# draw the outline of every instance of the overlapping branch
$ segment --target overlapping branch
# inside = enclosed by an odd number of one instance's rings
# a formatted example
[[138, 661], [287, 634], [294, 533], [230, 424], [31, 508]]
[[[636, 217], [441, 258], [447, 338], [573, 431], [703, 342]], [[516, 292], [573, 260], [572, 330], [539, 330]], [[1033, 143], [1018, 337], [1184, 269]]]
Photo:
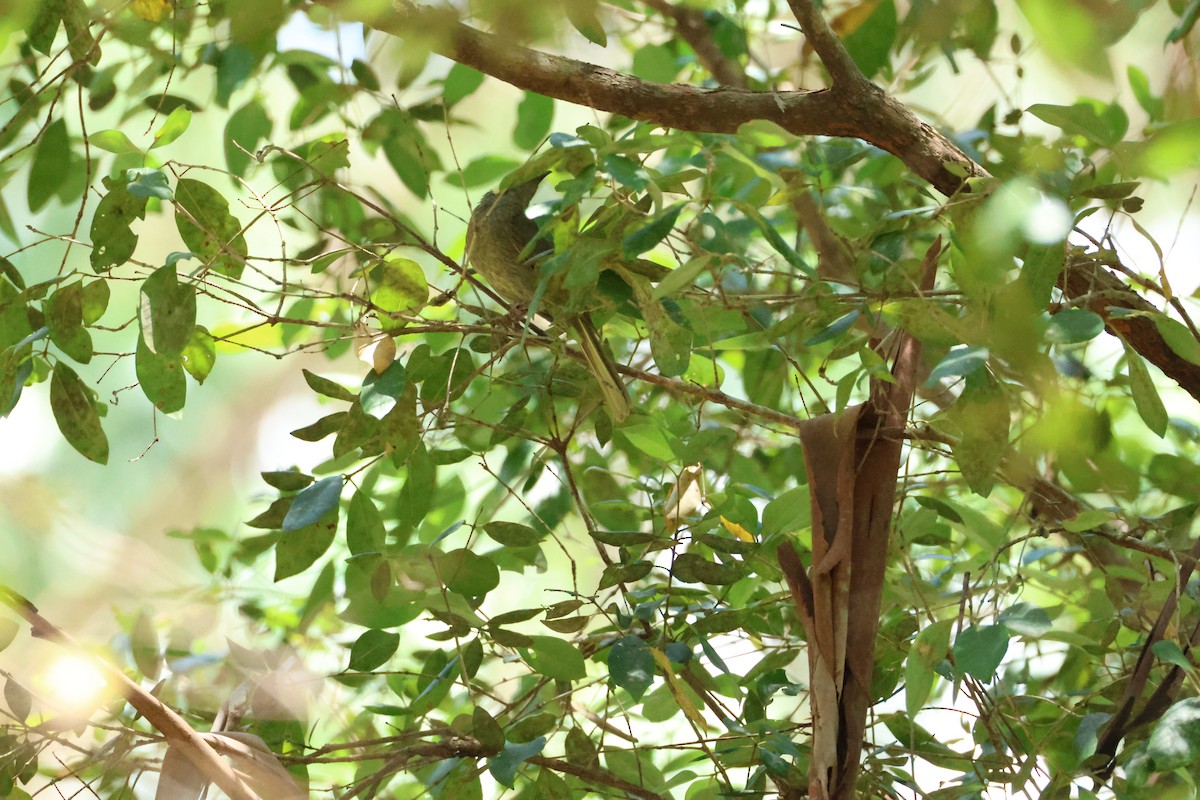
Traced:
[[974, 163], [949, 140], [879, 88], [864, 79], [836, 82], [843, 68], [830, 69], [835, 81], [834, 88], [811, 91], [755, 91], [725, 87], [713, 89], [648, 81], [607, 68], [526, 48], [463, 24], [451, 12], [398, 1], [391, 10], [375, 15], [354, 14], [355, 9], [341, 0], [317, 0], [323, 5], [336, 9], [383, 32], [403, 37], [419, 33], [434, 52], [522, 89], [591, 108], [670, 128], [707, 133], [735, 133], [742, 124], [765, 119], [796, 135], [824, 135], [862, 139], [900, 157], [915, 172], [945, 194], [950, 195], [961, 188], [963, 175], [986, 175], [986, 171]]
[[[607, 68], [523, 47], [463, 24], [451, 10], [430, 8], [399, 0], [388, 11], [373, 15], [358, 14], [346, 0], [316, 0], [378, 30], [401, 37], [419, 34], [435, 52], [517, 87], [568, 102], [671, 128], [698, 132], [733, 133], [742, 125], [755, 120], [770, 120], [793, 134], [858, 138], [898, 156], [914, 173], [948, 196], [965, 190], [965, 178], [989, 174], [941, 133], [917, 117], [911, 110], [863, 77], [822, 16], [809, 0], [789, 0], [792, 11], [833, 80], [830, 88], [812, 91], [755, 91], [727, 86], [714, 89], [648, 81]], [[1110, 333], [1122, 336], [1142, 355], [1200, 401], [1200, 368], [1175, 355], [1148, 319], [1113, 319], [1106, 309], [1110, 306], [1138, 309], [1151, 306], [1105, 267], [1099, 258], [1077, 253], [1065, 266], [1059, 286], [1070, 299], [1086, 298], [1105, 319]], [[660, 10], [667, 4], [657, 0], [651, 6]]]

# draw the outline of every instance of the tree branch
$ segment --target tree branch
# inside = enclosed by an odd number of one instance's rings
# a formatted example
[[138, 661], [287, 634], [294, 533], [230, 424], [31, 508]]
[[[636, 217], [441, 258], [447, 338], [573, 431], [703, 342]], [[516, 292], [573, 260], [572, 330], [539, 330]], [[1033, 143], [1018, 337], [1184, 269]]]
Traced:
[[[867, 80], [853, 76], [858, 71], [810, 0], [789, 0], [793, 11], [834, 80], [834, 88], [817, 91], [760, 92], [731, 88], [708, 89], [646, 81], [599, 66], [522, 47], [462, 24], [451, 9], [430, 9], [399, 0], [393, 8], [375, 16], [358, 14], [347, 0], [315, 0], [379, 30], [400, 37], [420, 35], [435, 52], [520, 88], [580, 105], [676, 129], [714, 133], [734, 133], [744, 123], [766, 119], [797, 135], [821, 135], [857, 138], [880, 147], [901, 159], [912, 171], [948, 196], [964, 189], [964, 176], [988, 176], [987, 170], [963, 154], [948, 138], [915, 116], [910, 109]], [[1200, 368], [1173, 354], [1148, 317], [1115, 317], [1105, 310], [1113, 305], [1136, 310], [1153, 310], [1152, 306], [1117, 278], [1106, 271], [1097, 257], [1079, 256], [1067, 259], [1059, 286], [1070, 299], [1090, 298], [1085, 306], [1104, 317], [1109, 332], [1118, 335], [1200, 401]]]
[[103, 672], [107, 679], [120, 688], [126, 700], [180, 751], [205, 778], [214, 783], [233, 800], [258, 800], [259, 796], [252, 791], [201, 735], [176, 713], [128, 677], [123, 671], [101, 658], [94, 656], [78, 644], [64, 631], [45, 619], [31, 602], [6, 586], [0, 585], [0, 601], [26, 620], [30, 627], [32, 636], [54, 642], [85, 658]]
[[366, 15], [345, 0], [315, 0], [380, 31], [401, 37], [421, 36], [424, 44], [440, 55], [528, 91], [669, 128], [706, 133], [735, 133], [742, 124], [765, 119], [796, 135], [825, 135], [862, 139], [898, 156], [917, 174], [948, 196], [962, 188], [963, 176], [987, 175], [986, 171], [961, 152], [949, 139], [919, 119], [905, 106], [865, 79], [824, 90], [763, 92], [731, 88], [706, 89], [679, 84], [662, 84], [639, 79], [607, 68], [526, 48], [460, 23], [452, 10], [433, 9], [402, 2], [378, 15]]
[[869, 83], [820, 12], [810, 0], [789, 0], [789, 5], [806, 38], [828, 71], [835, 88], [850, 93], [861, 91], [861, 87]]
[[[1098, 255], [1085, 253], [1081, 250], [1070, 249], [1059, 280], [1059, 286], [1069, 298], [1082, 300], [1082, 306], [1102, 317], [1109, 333], [1126, 341], [1141, 355], [1156, 366], [1195, 399], [1200, 402], [1200, 365], [1193, 364], [1174, 353], [1159, 332], [1151, 314], [1159, 313], [1157, 308], [1128, 287], [1123, 281], [1108, 271]], [[1142, 313], [1128, 316], [1119, 316], [1111, 312], [1114, 307]]]
[[712, 36], [705, 14], [700, 8], [679, 4], [671, 3], [666, 0], [641, 0], [645, 5], [674, 20], [677, 34], [691, 46], [698, 59], [720, 85], [743, 89], [749, 85], [746, 76], [740, 64], [725, 55], [717, 45]]

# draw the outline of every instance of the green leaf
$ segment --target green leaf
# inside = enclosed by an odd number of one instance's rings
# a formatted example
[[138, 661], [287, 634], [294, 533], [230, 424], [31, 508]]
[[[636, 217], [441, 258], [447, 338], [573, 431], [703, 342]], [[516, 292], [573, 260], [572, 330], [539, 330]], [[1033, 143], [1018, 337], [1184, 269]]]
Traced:
[[1080, 196], [1096, 199], [1114, 200], [1128, 197], [1141, 185], [1141, 181], [1125, 181], [1120, 182], [1094, 185], [1080, 192]]
[[1126, 343], [1125, 346], [1132, 397], [1139, 414], [1149, 429], [1160, 437], [1165, 435], [1169, 420], [1167, 412], [1142, 357]]
[[368, 64], [360, 59], [354, 59], [351, 64], [351, 73], [363, 89], [374, 92], [380, 90], [381, 84], [377, 76]]
[[2, 651], [10, 645], [20, 630], [20, 626], [15, 622], [6, 618], [0, 618], [0, 651]]
[[88, 142], [92, 146], [105, 151], [121, 155], [142, 154], [141, 149], [135, 146], [125, 133], [114, 129], [95, 132], [88, 136]]
[[447, 589], [467, 597], [474, 598], [483, 597], [499, 585], [499, 570], [494, 562], [463, 547], [440, 555], [435, 560], [437, 572]]
[[666, 433], [657, 423], [625, 425], [620, 432], [635, 447], [650, 457], [666, 462], [673, 461], [674, 454]]
[[958, 673], [969, 675], [987, 683], [996, 677], [996, 672], [1008, 649], [1010, 637], [1008, 629], [1001, 625], [970, 626], [958, 634], [953, 646], [953, 653]]
[[90, 460], [103, 464], [107, 463], [109, 451], [107, 439], [101, 426], [100, 419], [89, 391], [71, 368], [60, 361], [53, 368], [50, 391], [50, 403], [57, 424], [65, 439], [81, 454]]
[[630, 635], [622, 638], [613, 644], [609, 651], [608, 660], [609, 673], [612, 683], [627, 690], [638, 701], [653, 683], [655, 674], [655, 662], [649, 646], [641, 637]]
[[1169, 33], [1166, 39], [1166, 43], [1173, 43], [1181, 40], [1187, 36], [1191, 31], [1200, 17], [1200, 0], [1191, 0], [1181, 15], [1178, 23]]
[[654, 288], [651, 294], [651, 300], [658, 301], [667, 296], [672, 295], [689, 286], [710, 266], [713, 260], [712, 254], [706, 253], [691, 259], [677, 268], [670, 271]]
[[18, 289], [25, 290], [26, 284], [20, 272], [12, 262], [0, 255], [0, 273], [6, 278]]
[[513, 547], [524, 547], [538, 544], [549, 531], [541, 533], [528, 526], [512, 522], [496, 521], [484, 524], [483, 529], [488, 536], [503, 545]]
[[1154, 313], [1152, 317], [1159, 333], [1170, 348], [1175, 354], [1194, 364], [1200, 365], [1200, 343], [1187, 326], [1163, 314]]
[[633, 75], [644, 80], [662, 83], [670, 83], [678, 73], [680, 68], [679, 61], [668, 46], [651, 44], [639, 48], [634, 54], [631, 67]]
[[283, 492], [296, 492], [311, 484], [314, 479], [309, 475], [292, 468], [292, 470], [266, 471], [260, 473], [260, 477], [269, 485]]
[[875, 8], [868, 18], [851, 33], [843, 39], [844, 46], [866, 77], [870, 78], [882, 69], [890, 61], [890, 52], [896, 38], [897, 30], [897, 12], [893, 0], [883, 0]]
[[143, 168], [125, 170], [126, 189], [131, 195], [138, 198], [148, 198], [153, 197], [170, 202], [175, 196], [170, 188], [168, 179], [161, 169]]
[[483, 708], [477, 705], [472, 712], [472, 733], [484, 748], [495, 751], [501, 750], [505, 743], [505, 738], [503, 730], [494, 718]]
[[272, 122], [260, 101], [256, 99], [241, 107], [230, 116], [225, 126], [223, 139], [225, 160], [230, 172], [237, 176], [245, 176], [260, 142], [269, 138], [272, 131]]
[[1060, 311], [1051, 317], [1046, 333], [1047, 340], [1056, 344], [1071, 344], [1089, 341], [1104, 331], [1104, 322], [1102, 317], [1088, 310], [1075, 308], [1069, 308]]
[[407, 384], [406, 370], [400, 361], [395, 361], [382, 373], [369, 372], [365, 379], [359, 397], [363, 410], [377, 419], [382, 419], [395, 407]]
[[348, 669], [366, 672], [371, 671], [387, 662], [397, 650], [400, 640], [400, 634], [376, 629], [367, 629], [354, 643], [351, 647]]
[[910, 717], [914, 717], [922, 709], [932, 693], [932, 688], [936, 675], [935, 669], [947, 656], [953, 620], [941, 620], [922, 628], [914, 639], [906, 662], [905, 673], [906, 710]]
[[50, 329], [50, 340], [75, 361], [85, 364], [90, 362], [93, 352], [91, 336], [83, 326], [83, 295], [81, 282], [75, 281], [57, 289], [45, 302], [46, 321]]
[[1066, 133], [1081, 136], [1099, 145], [1108, 146], [1116, 144], [1120, 139], [1124, 131], [1099, 115], [1093, 105], [1081, 102], [1071, 106], [1044, 104], [1035, 104], [1027, 108], [1027, 112], [1050, 124], [1060, 128]]
[[1151, 649], [1156, 658], [1164, 662], [1180, 668], [1186, 672], [1194, 671], [1194, 666], [1176, 642], [1171, 640], [1159, 640], [1152, 645]]
[[1063, 265], [1066, 250], [1062, 244], [1053, 245], [1030, 245], [1024, 257], [1019, 281], [1027, 287], [1030, 294], [1032, 306], [1036, 308], [1044, 308], [1049, 302]]
[[154, 135], [154, 142], [150, 145], [150, 149], [165, 146], [177, 140], [186, 131], [190, 124], [193, 113], [186, 107], [181, 105], [172, 110], [165, 121]]
[[82, 321], [84, 325], [91, 325], [97, 322], [104, 314], [107, 309], [111, 294], [107, 281], [100, 279], [91, 281], [83, 285], [80, 298]]
[[[646, 560], [637, 560], [627, 563], [614, 563], [606, 566], [598, 583], [598, 589], [602, 590], [624, 583], [633, 583], [640, 580], [650, 573], [653, 568], [653, 562]], [[593, 535], [596, 540], [602, 541], [602, 536]]]
[[346, 539], [348, 550], [355, 555], [382, 551], [386, 541], [386, 531], [382, 516], [372, 501], [370, 495], [357, 489], [349, 501], [346, 523]]
[[805, 346], [809, 347], [838, 338], [853, 327], [861, 315], [860, 311], [855, 309], [836, 319], [821, 331], [804, 341]]
[[[338, 520], [334, 517], [283, 535], [275, 542], [275, 569], [274, 580], [278, 581], [303, 572], [313, 565], [329, 548], [335, 537]], [[364, 624], [368, 624], [372, 620], [364, 620]]]
[[72, 164], [69, 140], [65, 120], [60, 117], [48, 125], [37, 141], [27, 183], [27, 193], [28, 205], [31, 212], [39, 211], [59, 189], [66, 179]]
[[574, 28], [587, 39], [603, 48], [607, 46], [607, 34], [597, 13], [597, 3], [592, 0], [582, 2], [570, 2], [565, 5], [568, 18]]
[[537, 673], [555, 680], [570, 681], [586, 678], [586, 663], [578, 648], [569, 642], [551, 636], [533, 636], [528, 659], [530, 664]]
[[302, 373], [308, 386], [316, 393], [338, 400], [350, 402], [355, 402], [358, 396], [343, 386], [302, 368]]
[[1185, 458], [1171, 454], [1160, 453], [1153, 456], [1146, 470], [1146, 477], [1155, 486], [1162, 490], [1180, 497], [1193, 498], [1200, 494], [1200, 466]]
[[485, 155], [470, 161], [463, 170], [461, 176], [461, 185], [465, 188], [472, 188], [490, 185], [520, 166], [521, 162], [508, 157], [496, 155]]
[[147, 347], [152, 353], [166, 357], [178, 357], [192, 338], [196, 323], [196, 290], [191, 284], [179, 282], [175, 266], [164, 266], [152, 273], [142, 284], [139, 296], [139, 318], [143, 338]]
[[395, 132], [383, 141], [383, 148], [385, 156], [407, 189], [419, 198], [424, 199], [429, 193], [429, 171], [425, 166], [429, 151], [422, 135], [409, 125]]
[[1178, 701], [1167, 710], [1155, 726], [1146, 743], [1147, 754], [1152, 760], [1156, 771], [1168, 771], [1194, 764], [1200, 756], [1200, 698], [1193, 697]]
[[295, 496], [282, 524], [282, 529], [285, 533], [298, 530], [318, 522], [334, 512], [338, 507], [345, 478], [340, 474], [327, 477], [308, 486]]
[[1062, 523], [1065, 530], [1075, 533], [1080, 533], [1094, 529], [1112, 521], [1112, 514], [1102, 509], [1090, 509], [1082, 511], [1070, 519]]
[[1009, 449], [1010, 408], [1003, 386], [984, 369], [968, 375], [964, 389], [947, 416], [961, 430], [961, 438], [952, 450], [964, 478], [975, 493], [986, 498], [994, 485], [996, 474]]
[[369, 271], [370, 301], [383, 313], [378, 316], [382, 330], [394, 330], [402, 327], [407, 323], [402, 319], [394, 319], [384, 315], [398, 313], [419, 307], [428, 300], [429, 293], [427, 280], [420, 265], [410, 259], [393, 256], [389, 256], [377, 262]]
[[789, 534], [809, 528], [811, 524], [811, 503], [808, 486], [800, 486], [789, 490], [768, 502], [762, 513], [762, 537], [766, 537], [781, 534]]
[[123, 184], [111, 185], [110, 190], [99, 202], [90, 229], [90, 236], [93, 246], [90, 258], [92, 269], [99, 274], [113, 267], [125, 264], [132, 256], [139, 238], [132, 231], [132, 222], [145, 218], [146, 198], [132, 196]]
[[[216, 99], [219, 106], [227, 108], [232, 95], [244, 83], [256, 67], [258, 58], [250, 48], [242, 44], [235, 42], [220, 51], [216, 61], [217, 70], [216, 83]], [[279, 10], [279, 3], [257, 3], [254, 7], [270, 13]], [[231, 16], [235, 24], [246, 15], [244, 13]]]
[[5, 680], [4, 691], [4, 699], [18, 724], [23, 724], [28, 717], [32, 709], [32, 695], [10, 674]]
[[1044, 609], [1031, 603], [1021, 601], [1003, 610], [998, 619], [999, 623], [1012, 633], [1036, 639], [1051, 629], [1052, 623], [1048, 614]]
[[666, 377], [674, 377], [685, 373], [691, 360], [692, 333], [673, 319], [661, 301], [653, 299], [649, 279], [626, 272], [626, 278], [632, 289], [637, 306], [641, 312], [649, 333], [651, 353], [659, 372]]
[[881, 714], [879, 718], [898, 742], [910, 752], [920, 752], [922, 758], [941, 768], [962, 771], [970, 770], [974, 763], [970, 751], [964, 754], [956, 752], [941, 742], [929, 731], [917, 723], [910, 717], [902, 713]]
[[551, 769], [541, 767], [535, 785], [541, 800], [575, 800], [577, 795], [566, 781]]
[[644, 225], [625, 236], [622, 242], [622, 251], [626, 258], [634, 258], [651, 249], [664, 239], [673, 229], [676, 221], [684, 207], [686, 203], [680, 202], [672, 205], [654, 217]]
[[546, 741], [545, 737], [539, 737], [528, 743], [508, 743], [500, 753], [489, 761], [489, 771], [496, 781], [510, 788], [514, 786], [517, 772], [526, 760], [541, 753], [544, 748]]
[[552, 732], [562, 719], [559, 715], [544, 712], [523, 718], [509, 726], [506, 733], [509, 742], [528, 742]]
[[318, 441], [334, 433], [341, 431], [350, 419], [350, 414], [346, 412], [338, 412], [326, 416], [314, 423], [291, 431], [290, 435], [303, 441], [313, 442]]
[[554, 98], [527, 91], [517, 109], [517, 118], [512, 137], [514, 143], [520, 150], [533, 151], [549, 133], [552, 127], [554, 112]]
[[455, 63], [449, 71], [443, 85], [442, 100], [447, 109], [476, 91], [483, 83], [485, 75], [479, 71], [460, 63]]
[[215, 365], [216, 355], [216, 342], [204, 326], [196, 325], [181, 355], [184, 368], [199, 384], [203, 384]]
[[90, 32], [91, 16], [83, 0], [66, 0], [62, 18], [67, 40], [67, 48], [72, 60], [78, 64], [88, 63], [94, 67], [99, 61], [102, 52], [96, 45], [96, 41]]
[[248, 251], [241, 224], [230, 214], [228, 203], [221, 194], [210, 186], [194, 179], [184, 178], [179, 180], [175, 193], [176, 213], [175, 217], [177, 229], [188, 248], [219, 273], [236, 279], [241, 277]]
[[135, 359], [135, 371], [143, 393], [158, 410], [168, 414], [175, 413], [184, 407], [186, 400], [186, 387], [185, 372], [180, 355], [157, 354], [150, 349], [143, 337], [139, 336]]
[[979, 346], [963, 346], [954, 348], [935, 366], [926, 382], [927, 387], [934, 386], [943, 378], [965, 376], [970, 375], [986, 363], [990, 354], [988, 348]]
[[[1150, 87], [1149, 80], [1145, 72], [1133, 64], [1128, 64], [1127, 69], [1127, 77], [1132, 91], [1138, 103], [1148, 115], [1152, 122], [1161, 121], [1164, 113], [1164, 103], [1162, 97], [1154, 95]], [[1200, 10], [1200, 0], [1192, 0], [1192, 7]]]
[[42, 0], [38, 5], [38, 10], [26, 32], [29, 43], [33, 49], [49, 57], [64, 14], [67, 9], [67, 0]]
[[570, 763], [582, 767], [591, 769], [596, 767], [599, 762], [596, 745], [580, 727], [572, 726], [567, 732], [564, 744], [565, 758]]
[[743, 577], [745, 572], [744, 568], [710, 561], [695, 553], [687, 552], [677, 556], [672, 565], [672, 574], [676, 580], [688, 583], [701, 583], [717, 585], [725, 585], [733, 583]]
[[136, 665], [143, 676], [151, 680], [157, 680], [160, 674], [163, 662], [160, 642], [151, 617], [143, 610], [137, 616], [130, 632], [130, 649]]

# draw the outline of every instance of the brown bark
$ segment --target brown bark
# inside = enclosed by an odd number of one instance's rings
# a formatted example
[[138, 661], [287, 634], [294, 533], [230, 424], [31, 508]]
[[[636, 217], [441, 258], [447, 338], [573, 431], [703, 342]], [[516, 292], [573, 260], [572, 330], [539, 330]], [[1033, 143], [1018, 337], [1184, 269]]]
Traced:
[[[788, 0], [794, 16], [833, 80], [830, 88], [812, 91], [753, 91], [729, 86], [716, 89], [648, 82], [602, 67], [517, 46], [460, 23], [453, 11], [428, 9], [399, 0], [390, 11], [362, 20], [376, 29], [402, 37], [415, 30], [435, 52], [521, 88], [551, 97], [665, 127], [698, 132], [733, 133], [744, 123], [765, 119], [794, 134], [859, 138], [899, 157], [914, 173], [947, 196], [969, 189], [965, 179], [989, 174], [939, 132], [861, 74], [811, 0]], [[811, 580], [788, 544], [778, 553], [813, 648], [814, 666], [824, 670], [838, 702], [836, 713], [821, 708], [821, 724], [835, 725], [836, 756], [831, 763], [814, 748], [813, 796], [851, 798], [866, 711], [875, 624], [844, 629], [835, 617], [846, 598], [839, 549], [846, 531], [838, 530], [826, 553], [834, 562], [818, 565]], [[884, 555], [901, 444], [868, 433], [872, 426], [893, 428], [903, 424], [911, 395], [895, 386], [855, 413], [853, 445], [857, 465], [853, 493], [838, 484], [833, 490], [839, 505], [854, 505], [849, 599], [861, 614], [876, 614], [882, 583], [883, 557], [873, 560], [876, 551]], [[1149, 317], [1113, 315], [1112, 307], [1144, 312], [1156, 309], [1106, 268], [1102, 257], [1072, 250], [1057, 282], [1064, 295], [1103, 317], [1108, 331], [1120, 337], [1200, 401], [1200, 368], [1173, 353]], [[809, 437], [814, 442], [827, 438], [838, 447], [850, 447], [831, 427]], [[1108, 727], [1105, 737], [1114, 750], [1129, 717]], [[324, 5], [350, 11], [344, 0], [316, 0]], [[820, 477], [813, 492], [825, 492], [829, 477]], [[899, 362], [894, 373], [901, 379], [907, 377]]]
[[[809, 680], [813, 735], [808, 794], [815, 800], [849, 800], [854, 797], [871, 694], [875, 644], [903, 441], [880, 433], [902, 427], [907, 421], [920, 367], [921, 342], [902, 334], [893, 371], [895, 383], [873, 381], [869, 402], [833, 415], [824, 415], [805, 421], [800, 429], [811, 500], [813, 541], [811, 569], [806, 571], [793, 546], [786, 541], [777, 549], [778, 558], [808, 640]], [[939, 238], [926, 254], [921, 290], [932, 290], [942, 244]]]
[[1081, 306], [1104, 318], [1107, 332], [1123, 339], [1148, 361], [1156, 366], [1195, 399], [1200, 400], [1200, 366], [1182, 358], [1172, 351], [1158, 330], [1152, 317], [1143, 315], [1119, 316], [1113, 312], [1113, 308], [1148, 313], [1161, 313], [1150, 303], [1128, 288], [1125, 283], [1110, 272], [1099, 258], [1073, 249], [1068, 255], [1059, 279], [1059, 287], [1068, 297], [1082, 301]]

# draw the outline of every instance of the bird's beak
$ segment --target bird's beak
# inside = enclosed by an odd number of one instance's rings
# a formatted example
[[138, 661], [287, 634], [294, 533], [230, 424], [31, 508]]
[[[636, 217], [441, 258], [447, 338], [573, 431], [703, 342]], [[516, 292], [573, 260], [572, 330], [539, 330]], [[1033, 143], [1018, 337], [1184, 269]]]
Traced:
[[514, 184], [503, 191], [506, 193], [513, 193], [521, 202], [522, 206], [528, 206], [544, 178], [550, 174], [549, 171], [545, 171], [523, 182]]

